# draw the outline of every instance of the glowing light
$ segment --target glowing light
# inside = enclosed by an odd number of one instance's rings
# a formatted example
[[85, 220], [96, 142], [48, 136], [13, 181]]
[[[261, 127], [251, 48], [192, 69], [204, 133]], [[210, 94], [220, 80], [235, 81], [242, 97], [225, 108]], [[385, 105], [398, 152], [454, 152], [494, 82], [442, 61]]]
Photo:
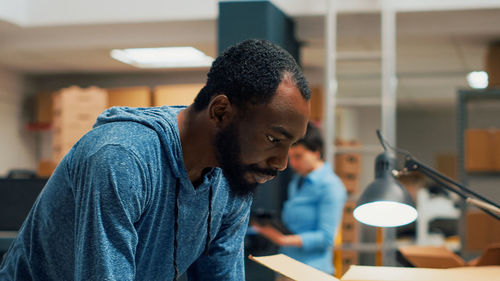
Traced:
[[392, 227], [405, 225], [415, 221], [418, 215], [416, 209], [409, 205], [401, 203], [389, 201], [376, 201], [359, 206], [353, 211], [354, 218], [365, 224], [381, 227]]
[[139, 68], [182, 68], [205, 67], [209, 67], [212, 63], [214, 59], [211, 57], [206, 55], [199, 50], [192, 47], [163, 47], [161, 48], [141, 48], [119, 49], [113, 49], [110, 53], [111, 57], [114, 59]]

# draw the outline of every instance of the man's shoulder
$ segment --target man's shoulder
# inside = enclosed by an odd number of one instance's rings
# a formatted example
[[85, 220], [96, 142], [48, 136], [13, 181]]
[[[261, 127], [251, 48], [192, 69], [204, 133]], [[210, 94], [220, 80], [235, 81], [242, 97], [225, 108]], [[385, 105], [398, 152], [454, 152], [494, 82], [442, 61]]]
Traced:
[[97, 143], [108, 144], [119, 144], [125, 146], [135, 146], [142, 145], [146, 143], [159, 142], [159, 136], [152, 128], [136, 122], [131, 122], [123, 121], [121, 122], [116, 122], [105, 124], [95, 128], [89, 132], [87, 138], [94, 139]]
[[131, 153], [141, 158], [156, 154], [160, 151], [160, 143], [158, 135], [152, 129], [138, 123], [132, 122], [114, 122], [99, 126], [90, 131], [81, 138], [74, 146], [74, 157], [81, 159], [89, 157], [99, 151], [103, 152], [111, 149], [115, 151], [119, 150], [125, 153]]

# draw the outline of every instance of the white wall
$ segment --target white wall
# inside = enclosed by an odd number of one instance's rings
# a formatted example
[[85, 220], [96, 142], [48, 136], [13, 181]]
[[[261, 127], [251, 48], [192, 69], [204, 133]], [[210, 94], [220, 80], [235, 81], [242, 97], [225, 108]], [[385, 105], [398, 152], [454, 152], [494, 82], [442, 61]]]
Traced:
[[0, 176], [4, 176], [11, 169], [36, 169], [36, 133], [26, 131], [25, 126], [28, 118], [24, 103], [25, 102], [24, 89], [24, 80], [22, 76], [14, 72], [0, 68], [0, 122], [1, 126], [0, 135]]
[[26, 18], [26, 0], [14, 0], [16, 1], [8, 0], [0, 0], [0, 20], [2, 20], [19, 25], [25, 24]]

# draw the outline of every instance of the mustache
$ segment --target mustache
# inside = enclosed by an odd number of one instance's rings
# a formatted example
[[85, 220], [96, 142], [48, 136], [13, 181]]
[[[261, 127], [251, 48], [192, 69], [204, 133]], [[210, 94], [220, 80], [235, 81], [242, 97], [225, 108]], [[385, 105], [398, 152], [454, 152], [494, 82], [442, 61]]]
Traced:
[[254, 164], [250, 165], [249, 165], [247, 169], [248, 171], [255, 172], [257, 173], [266, 175], [276, 177], [278, 173], [278, 170], [274, 169], [267, 169], [261, 168]]

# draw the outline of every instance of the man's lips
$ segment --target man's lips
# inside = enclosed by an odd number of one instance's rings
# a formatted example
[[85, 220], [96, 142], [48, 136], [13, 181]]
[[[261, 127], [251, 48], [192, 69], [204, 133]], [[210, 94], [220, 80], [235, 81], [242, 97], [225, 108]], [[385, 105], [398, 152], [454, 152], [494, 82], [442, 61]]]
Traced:
[[259, 183], [260, 184], [262, 184], [268, 181], [273, 179], [276, 176], [272, 175], [264, 174], [260, 173], [256, 172], [258, 173], [253, 173], [255, 181]]

